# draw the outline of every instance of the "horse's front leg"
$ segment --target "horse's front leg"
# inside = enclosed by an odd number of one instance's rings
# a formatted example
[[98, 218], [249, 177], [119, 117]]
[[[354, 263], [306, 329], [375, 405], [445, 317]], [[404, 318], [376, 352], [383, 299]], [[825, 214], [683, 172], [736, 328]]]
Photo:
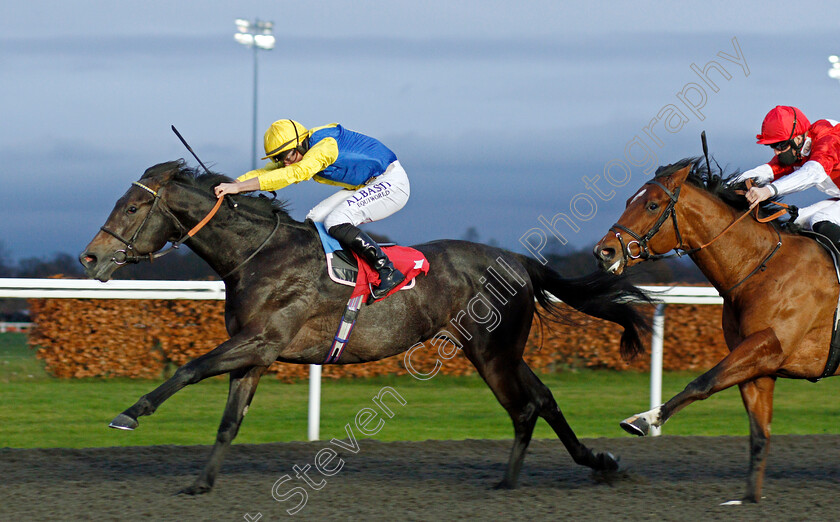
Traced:
[[720, 362], [716, 366], [687, 385], [685, 389], [659, 407], [630, 417], [621, 422], [621, 427], [631, 434], [642, 436], [648, 435], [651, 426], [660, 427], [672, 416], [686, 406], [697, 400], [702, 400], [722, 390], [757, 378], [774, 374], [783, 363], [784, 355], [778, 339], [772, 329], [768, 328], [747, 337]]
[[140, 416], [152, 414], [163, 402], [185, 386], [199, 382], [205, 378], [230, 372], [234, 370], [259, 366], [268, 366], [276, 359], [277, 351], [273, 350], [260, 338], [241, 332], [209, 352], [181, 366], [172, 377], [151, 392], [141, 397], [136, 403], [119, 415], [108, 425], [113, 428], [131, 430], [138, 426], [138, 420]]
[[186, 488], [180, 492], [193, 495], [209, 492], [212, 488], [224, 457], [233, 440], [236, 436], [255, 392], [261, 376], [268, 367], [260, 366], [231, 372], [229, 393], [226, 406], [210, 458], [202, 473], [190, 487]]
[[772, 420], [773, 404], [773, 396], [775, 385], [775, 377], [764, 377], [740, 385], [741, 396], [749, 417], [750, 427], [750, 461], [746, 492], [742, 501], [755, 503], [759, 501], [762, 489], [766, 463], [766, 458], [769, 450], [770, 426]]

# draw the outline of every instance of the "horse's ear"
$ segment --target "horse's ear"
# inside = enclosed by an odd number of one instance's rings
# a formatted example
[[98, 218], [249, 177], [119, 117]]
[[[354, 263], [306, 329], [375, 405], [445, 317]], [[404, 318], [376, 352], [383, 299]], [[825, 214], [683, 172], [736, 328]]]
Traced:
[[694, 164], [690, 164], [672, 174], [671, 174], [670, 178], [672, 183], [672, 187], [675, 188], [682, 185], [684, 183], [692, 169], [694, 168]]
[[176, 160], [158, 164], [148, 168], [144, 173], [140, 180], [152, 181], [153, 180], [158, 182], [162, 185], [169, 181], [185, 164], [183, 160]]

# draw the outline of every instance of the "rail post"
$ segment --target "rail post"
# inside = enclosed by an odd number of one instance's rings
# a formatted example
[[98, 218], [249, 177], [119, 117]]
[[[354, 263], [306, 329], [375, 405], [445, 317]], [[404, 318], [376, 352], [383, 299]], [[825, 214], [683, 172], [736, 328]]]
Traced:
[[320, 400], [321, 392], [321, 365], [310, 364], [309, 387], [308, 431], [308, 441], [314, 441], [319, 439]]
[[[664, 331], [665, 311], [666, 303], [658, 303], [655, 308], [652, 326], [651, 355], [650, 392], [650, 409], [656, 408], [662, 404], [662, 392], [661, 387], [663, 359]], [[651, 436], [659, 436], [661, 433], [661, 427], [651, 427]]]

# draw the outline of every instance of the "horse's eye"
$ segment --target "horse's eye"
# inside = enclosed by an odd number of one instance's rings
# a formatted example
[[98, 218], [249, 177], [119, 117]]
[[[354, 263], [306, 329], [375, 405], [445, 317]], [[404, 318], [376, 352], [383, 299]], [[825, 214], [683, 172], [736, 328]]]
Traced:
[[127, 214], [132, 214], [136, 213], [137, 209], [137, 207], [132, 205], [127, 208], [126, 211]]
[[656, 210], [660, 207], [659, 206], [656, 202], [649, 202], [647, 206], [647, 210], [652, 211]]

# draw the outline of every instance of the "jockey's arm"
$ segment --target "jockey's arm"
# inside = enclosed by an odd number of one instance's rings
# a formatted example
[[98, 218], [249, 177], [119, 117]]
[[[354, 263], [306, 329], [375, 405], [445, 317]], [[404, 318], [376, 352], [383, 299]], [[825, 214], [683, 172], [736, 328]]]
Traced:
[[[808, 161], [797, 170], [781, 177], [777, 180], [762, 186], [757, 186], [750, 188], [746, 195], [746, 199], [751, 203], [757, 203], [781, 195], [785, 195], [801, 191], [819, 184], [829, 179], [822, 165], [815, 161]], [[774, 176], [771, 165], [766, 164], [739, 175], [736, 182], [750, 178], [756, 179], [760, 182], [772, 181]]]
[[759, 166], [741, 173], [732, 180], [732, 183], [742, 182], [748, 179], [753, 179], [762, 184], [773, 181], [774, 175], [772, 168], [769, 164], [763, 164]]
[[815, 186], [829, 179], [824, 167], [818, 161], [807, 161], [797, 170], [787, 175], [780, 178], [772, 183], [772, 187], [774, 188], [778, 195], [786, 195], [801, 191]]
[[289, 185], [310, 179], [335, 161], [338, 156], [338, 148], [336, 140], [332, 136], [321, 140], [310, 148], [299, 162], [280, 168], [277, 163], [271, 162], [262, 169], [250, 171], [236, 179], [238, 183], [255, 179], [259, 181], [257, 189], [265, 191], [279, 190]]
[[316, 174], [334, 162], [338, 156], [338, 147], [335, 138], [327, 137], [313, 145], [299, 162], [286, 166], [282, 166], [272, 161], [268, 162], [263, 168], [250, 171], [238, 177], [235, 182], [218, 184], [214, 190], [216, 196], [221, 197], [225, 195], [259, 190], [268, 191], [279, 190], [291, 184], [310, 179]]

